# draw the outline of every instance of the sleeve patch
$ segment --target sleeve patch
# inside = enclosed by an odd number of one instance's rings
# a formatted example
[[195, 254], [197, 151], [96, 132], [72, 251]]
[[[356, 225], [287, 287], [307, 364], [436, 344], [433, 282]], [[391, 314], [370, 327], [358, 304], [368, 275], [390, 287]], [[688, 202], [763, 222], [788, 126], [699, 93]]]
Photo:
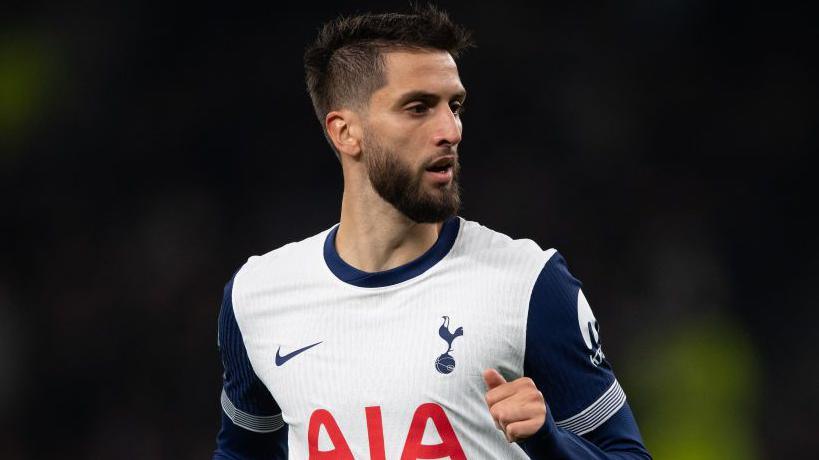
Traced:
[[599, 325], [585, 296], [582, 289], [578, 289], [578, 293], [577, 304], [579, 328], [586, 347], [590, 352], [589, 358], [591, 363], [595, 366], [599, 366], [605, 358], [600, 344], [599, 333]]

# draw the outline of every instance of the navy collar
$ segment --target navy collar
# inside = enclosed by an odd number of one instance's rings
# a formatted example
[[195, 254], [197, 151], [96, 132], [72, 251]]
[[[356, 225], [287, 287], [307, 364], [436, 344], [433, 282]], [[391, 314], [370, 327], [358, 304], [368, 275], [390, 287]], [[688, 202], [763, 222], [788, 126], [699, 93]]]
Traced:
[[454, 244], [459, 231], [460, 220], [457, 216], [453, 216], [444, 222], [437, 240], [433, 246], [418, 258], [404, 265], [380, 272], [365, 272], [350, 265], [341, 259], [336, 250], [335, 241], [338, 224], [329, 232], [324, 244], [324, 258], [328, 267], [336, 277], [345, 282], [360, 287], [373, 288], [394, 285], [415, 277], [423, 273], [433, 266], [447, 255]]

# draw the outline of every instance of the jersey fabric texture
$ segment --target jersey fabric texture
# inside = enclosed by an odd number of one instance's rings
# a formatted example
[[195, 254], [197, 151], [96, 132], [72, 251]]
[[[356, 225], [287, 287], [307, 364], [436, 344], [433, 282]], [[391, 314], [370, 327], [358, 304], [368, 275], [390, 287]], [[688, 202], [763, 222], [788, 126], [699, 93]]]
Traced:
[[[601, 349], [598, 325], [578, 281], [569, 273], [565, 260], [553, 248], [545, 251], [530, 240], [515, 240], [470, 221], [455, 216], [443, 223], [437, 242], [421, 257], [401, 267], [377, 273], [363, 272], [345, 263], [334, 249], [337, 225], [319, 234], [248, 260], [227, 284], [220, 314], [218, 340], [224, 368], [224, 383], [221, 399], [223, 424], [217, 440], [216, 458], [333, 458], [378, 459], [433, 458], [516, 459], [535, 458], [607, 458], [600, 444], [624, 443], [625, 449], [648, 459], [623, 391]], [[509, 443], [495, 425], [486, 405], [482, 370], [495, 367], [508, 381], [524, 376], [532, 378], [548, 404], [547, 422], [535, 436], [522, 443]]]

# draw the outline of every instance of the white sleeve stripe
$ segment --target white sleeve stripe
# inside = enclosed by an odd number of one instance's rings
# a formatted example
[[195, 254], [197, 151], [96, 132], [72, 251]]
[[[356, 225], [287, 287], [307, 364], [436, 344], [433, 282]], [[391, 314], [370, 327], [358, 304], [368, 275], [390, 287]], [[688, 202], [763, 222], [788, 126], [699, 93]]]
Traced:
[[626, 400], [626, 396], [616, 379], [609, 388], [594, 402], [581, 412], [571, 417], [561, 421], [557, 421], [556, 425], [577, 435], [582, 435], [594, 430], [602, 424], [618, 411], [622, 407]]
[[578, 420], [570, 424], [563, 424], [563, 428], [572, 430], [573, 431], [577, 431], [588, 426], [596, 423], [601, 417], [605, 417], [612, 410], [617, 407], [620, 402], [620, 400], [616, 398], [608, 398], [606, 402], [598, 406], [595, 411], [588, 414], [588, 416], [581, 420]]
[[270, 416], [258, 416], [250, 414], [236, 408], [223, 389], [221, 395], [221, 405], [224, 412], [231, 420], [234, 424], [245, 429], [258, 433], [269, 433], [278, 430], [284, 426], [284, 422], [281, 414]]
[[605, 411], [601, 411], [595, 418], [590, 420], [586, 424], [569, 427], [565, 428], [571, 431], [578, 435], [584, 434], [594, 430], [602, 424], [621, 408], [625, 401], [625, 398], [618, 400], [613, 400], [606, 406]]

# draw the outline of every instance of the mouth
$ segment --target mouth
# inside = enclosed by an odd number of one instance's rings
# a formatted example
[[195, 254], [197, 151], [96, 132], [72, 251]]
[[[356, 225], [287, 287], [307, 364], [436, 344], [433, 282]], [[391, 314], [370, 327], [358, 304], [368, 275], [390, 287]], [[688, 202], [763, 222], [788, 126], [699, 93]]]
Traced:
[[428, 176], [436, 183], [445, 184], [450, 182], [453, 177], [453, 171], [456, 159], [454, 155], [447, 155], [437, 159], [428, 165], [425, 169]]

